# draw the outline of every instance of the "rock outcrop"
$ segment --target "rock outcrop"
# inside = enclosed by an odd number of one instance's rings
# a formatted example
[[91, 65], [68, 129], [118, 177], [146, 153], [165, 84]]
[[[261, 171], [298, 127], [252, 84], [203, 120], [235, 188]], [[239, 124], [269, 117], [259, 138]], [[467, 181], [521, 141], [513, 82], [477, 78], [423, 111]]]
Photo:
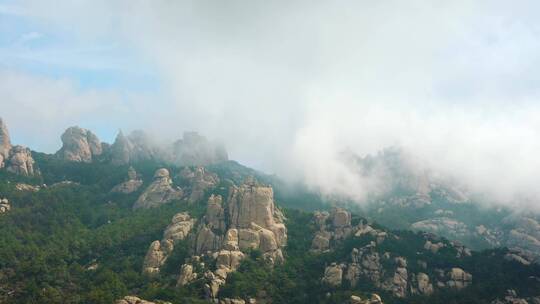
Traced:
[[126, 136], [120, 131], [110, 149], [110, 158], [112, 163], [116, 165], [124, 165], [136, 162], [157, 160], [162, 162], [165, 158], [164, 153], [146, 132], [139, 130], [135, 130]]
[[143, 263], [143, 274], [150, 276], [154, 276], [159, 274], [160, 268], [165, 262], [174, 249], [175, 242], [185, 239], [195, 224], [195, 219], [192, 219], [186, 212], [175, 214], [170, 225], [165, 229], [162, 241], [154, 241], [150, 246]]
[[10, 172], [21, 175], [30, 176], [39, 175], [39, 170], [35, 166], [35, 162], [29, 149], [20, 145], [12, 146], [9, 134], [7, 127], [0, 117], [0, 168], [6, 168]]
[[135, 203], [133, 207], [134, 209], [143, 208], [150, 208], [157, 207], [175, 200], [181, 199], [183, 195], [182, 189], [173, 187], [168, 169], [162, 168], [156, 171], [154, 175], [154, 181], [148, 187], [140, 196]]
[[117, 301], [116, 300], [116, 304], [172, 304], [169, 302], [164, 302], [160, 301], [156, 303], [157, 302], [152, 302], [141, 299], [135, 296], [125, 296], [124, 298]]
[[316, 252], [323, 252], [331, 250], [330, 246], [331, 242], [335, 243], [343, 240], [353, 235], [358, 237], [365, 234], [371, 235], [377, 238], [378, 242], [382, 242], [386, 236], [386, 232], [374, 229], [363, 220], [358, 224], [352, 227], [351, 220], [351, 215], [349, 211], [341, 208], [333, 208], [331, 212], [323, 211], [324, 212], [316, 211], [314, 215], [313, 221], [318, 231], [316, 232], [312, 242], [311, 251]]
[[143, 182], [141, 178], [137, 175], [137, 173], [133, 167], [128, 168], [128, 180], [117, 185], [110, 191], [114, 193], [119, 193], [128, 194], [136, 191], [142, 186]]
[[[205, 280], [205, 289], [208, 299], [216, 299], [220, 286], [224, 284], [229, 273], [235, 271], [245, 257], [245, 251], [254, 249], [259, 250], [269, 264], [281, 263], [283, 259], [282, 248], [286, 245], [287, 233], [282, 213], [274, 206], [273, 191], [271, 187], [258, 184], [253, 179], [249, 179], [239, 186], [232, 186], [229, 191], [229, 196], [224, 204], [222, 197], [218, 195], [213, 195], [209, 197], [206, 213], [198, 227], [193, 240], [192, 250], [195, 254], [189, 263], [183, 266], [178, 282], [180, 286], [187, 284], [194, 278], [199, 277]], [[203, 259], [215, 260], [215, 269], [210, 269], [199, 262]], [[202, 274], [193, 274], [193, 270], [197, 267], [204, 269]], [[193, 266], [185, 266], [189, 264]]]
[[204, 166], [228, 160], [227, 152], [223, 146], [212, 143], [203, 136], [200, 135], [196, 132], [185, 132], [182, 139], [177, 141], [173, 145], [173, 149], [172, 153], [173, 157], [173, 161], [176, 165], [185, 166]]
[[38, 171], [34, 167], [34, 160], [29, 149], [18, 145], [11, 148], [9, 155], [9, 159], [7, 167], [8, 171], [21, 175], [30, 176], [37, 175]]
[[11, 143], [9, 133], [7, 127], [3, 121], [1, 117], [0, 120], [0, 168], [4, 168], [5, 167], [5, 163], [9, 157], [9, 153], [11, 149]]
[[343, 270], [346, 266], [343, 264], [332, 263], [330, 266], [326, 267], [323, 278], [322, 277], [322, 282], [330, 286], [335, 287], [341, 286], [343, 277]]
[[63, 145], [61, 149], [56, 153], [60, 158], [69, 161], [90, 163], [98, 156], [102, 154], [103, 150], [102, 145], [97, 136], [90, 131], [76, 126], [68, 128], [62, 135], [61, 138]]
[[10, 211], [11, 207], [10, 203], [9, 202], [6, 198], [2, 198], [4, 199], [0, 199], [0, 214], [6, 213]]
[[196, 167], [193, 169], [186, 167], [181, 170], [179, 177], [182, 183], [187, 186], [184, 189], [190, 194], [187, 194], [187, 200], [189, 204], [193, 204], [201, 201], [204, 196], [206, 191], [215, 187], [219, 184], [219, 177], [214, 173], [209, 172], [203, 167]]
[[459, 268], [452, 268], [447, 274], [448, 281], [446, 282], [446, 286], [452, 288], [458, 289], [462, 289], [468, 286], [472, 283], [472, 275], [464, 271], [463, 269]]
[[[358, 248], [353, 248], [349, 257], [346, 261], [335, 262], [325, 268], [322, 278], [322, 282], [331, 287], [338, 288], [346, 281], [354, 289], [359, 282], [369, 282], [377, 288], [385, 291], [398, 298], [405, 298], [412, 295], [428, 296], [434, 293], [437, 288], [462, 289], [472, 284], [472, 275], [460, 268], [456, 267], [445, 269], [429, 269], [426, 262], [418, 258], [412, 259], [413, 266], [411, 267], [406, 259], [397, 252], [383, 251], [379, 245], [386, 241], [400, 242], [400, 236], [390, 233], [380, 242], [376, 232], [372, 234], [371, 230], [365, 228], [369, 226], [364, 224], [362, 229], [356, 229], [356, 233], [350, 237], [367, 237], [368, 244]], [[470, 251], [462, 245], [446, 241], [439, 242], [429, 234], [424, 234], [427, 239], [426, 245], [417, 249], [416, 256], [438, 254], [432, 249], [433, 245], [438, 248], [446, 247], [446, 253], [450, 251], [456, 252], [456, 257], [460, 258], [470, 255]], [[418, 268], [425, 269], [425, 273], [418, 271]], [[431, 279], [428, 273], [437, 275]], [[323, 222], [327, 223], [332, 222], [327, 218]], [[316, 215], [315, 219], [322, 219]]]
[[367, 299], [358, 296], [352, 295], [349, 302], [351, 304], [384, 304], [380, 296], [376, 294], [372, 294], [370, 298], [365, 298]]

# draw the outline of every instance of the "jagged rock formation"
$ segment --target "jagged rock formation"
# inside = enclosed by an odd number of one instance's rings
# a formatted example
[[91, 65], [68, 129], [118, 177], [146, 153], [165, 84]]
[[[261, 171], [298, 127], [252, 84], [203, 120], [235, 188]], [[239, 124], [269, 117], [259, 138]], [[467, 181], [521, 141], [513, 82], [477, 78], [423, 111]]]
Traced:
[[143, 274], [153, 276], [159, 274], [160, 268], [165, 262], [174, 249], [175, 242], [186, 238], [197, 220], [191, 218], [186, 212], [175, 214], [170, 225], [165, 229], [162, 241], [154, 241], [150, 246], [143, 263]]
[[351, 215], [349, 211], [341, 208], [333, 208], [330, 212], [323, 211], [323, 212], [315, 211], [313, 222], [318, 230], [315, 234], [312, 244], [311, 250], [314, 252], [324, 252], [330, 250], [330, 243], [333, 242], [340, 241], [352, 235], [360, 236], [364, 234], [369, 234], [374, 236], [381, 242], [386, 236], [386, 232], [374, 229], [362, 220], [357, 226], [351, 226]]
[[[216, 299], [220, 286], [225, 283], [228, 273], [235, 271], [245, 256], [244, 251], [251, 249], [258, 249], [269, 264], [281, 263], [283, 259], [282, 249], [286, 244], [287, 239], [286, 228], [283, 222], [284, 218], [280, 211], [274, 206], [273, 191], [271, 187], [258, 184], [252, 180], [248, 180], [239, 186], [232, 186], [229, 192], [229, 196], [224, 206], [222, 196], [213, 195], [209, 198], [206, 213], [194, 236], [192, 249], [195, 254], [189, 263], [184, 264], [177, 284], [181, 286], [187, 284], [194, 278], [202, 277], [206, 280], [205, 288], [208, 299]], [[209, 269], [202, 266], [205, 270], [202, 275], [192, 273], [196, 265], [201, 266], [200, 262], [204, 257], [215, 260], [216, 269]]]
[[6, 160], [9, 159], [9, 152], [11, 149], [11, 145], [9, 133], [7, 127], [3, 121], [1, 117], [0, 119], [0, 168], [4, 168]]
[[358, 296], [352, 295], [349, 302], [351, 304], [384, 304], [380, 296], [376, 294], [372, 294], [370, 298], [368, 299], [364, 299]]
[[16, 145], [18, 146], [13, 146], [9, 153], [9, 159], [7, 167], [8, 171], [21, 175], [30, 176], [37, 175], [38, 171], [34, 167], [34, 161], [32, 157], [31, 152], [29, 149], [22, 146]]
[[11, 207], [10, 203], [9, 202], [6, 198], [2, 198], [4, 199], [0, 199], [0, 214], [6, 213], [10, 211]]
[[111, 192], [115, 193], [119, 193], [128, 194], [136, 191], [142, 186], [143, 182], [137, 174], [137, 173], [133, 167], [128, 168], [128, 180], [115, 186], [111, 191]]
[[195, 132], [188, 132], [184, 133], [183, 138], [179, 140], [167, 147], [158, 145], [150, 136], [143, 131], [137, 130], [126, 136], [120, 131], [110, 149], [110, 159], [113, 164], [124, 165], [140, 161], [146, 161], [153, 160], [173, 164], [179, 166], [204, 166], [227, 160], [228, 159], [226, 150], [221, 146], [212, 143], [202, 136]]
[[[337, 288], [347, 281], [353, 289], [361, 281], [368, 281], [377, 288], [391, 293], [394, 297], [403, 298], [413, 295], [423, 295], [428, 296], [434, 293], [437, 288], [445, 288], [462, 289], [472, 284], [472, 275], [460, 268], [436, 269], [429, 269], [427, 263], [419, 259], [424, 254], [437, 254], [442, 247], [447, 248], [445, 255], [450, 250], [455, 252], [456, 258], [471, 256], [470, 250], [459, 243], [442, 240], [431, 234], [424, 234], [425, 242], [424, 246], [417, 249], [417, 259], [413, 260], [414, 266], [410, 269], [409, 262], [397, 252], [382, 251], [380, 245], [387, 241], [398, 242], [401, 238], [393, 233], [387, 233], [383, 231], [378, 231], [362, 221], [356, 226], [350, 227], [350, 215], [344, 209], [335, 209], [330, 213], [317, 212], [314, 217], [315, 225], [324, 229], [317, 231], [312, 245], [316, 252], [320, 252], [321, 247], [326, 250], [333, 249], [325, 246], [330, 242], [328, 238], [324, 241], [325, 247], [319, 245], [323, 233], [329, 235], [329, 231], [339, 236], [343, 235], [347, 237], [362, 238], [368, 243], [364, 247], [353, 248], [347, 261], [335, 262], [325, 268], [322, 278], [322, 282], [331, 287]], [[347, 228], [342, 235], [343, 230], [331, 230], [337, 228]], [[384, 237], [379, 237], [384, 232]]]
[[76, 126], [68, 128], [62, 135], [61, 138], [63, 145], [61, 149], [57, 153], [58, 156], [63, 159], [69, 161], [90, 163], [98, 156], [102, 154], [103, 150], [102, 145], [97, 136], [90, 131]]
[[35, 163], [30, 150], [20, 145], [12, 146], [9, 134], [7, 127], [0, 117], [0, 169], [5, 168], [12, 173], [29, 176], [39, 175], [39, 171], [34, 165]]
[[173, 145], [172, 153], [173, 157], [173, 163], [183, 166], [204, 166], [228, 160], [227, 152], [223, 146], [217, 145], [210, 142], [203, 136], [200, 135], [196, 132], [185, 132], [182, 139], [175, 142]]
[[120, 131], [111, 147], [110, 152], [111, 153], [110, 157], [113, 164], [120, 165], [124, 165], [140, 161], [159, 160], [164, 160], [164, 153], [152, 139], [148, 134], [141, 130], [136, 130], [125, 136], [122, 131]]
[[173, 200], [181, 199], [183, 195], [182, 189], [178, 188], [173, 188], [171, 179], [168, 169], [162, 168], [156, 171], [154, 175], [154, 181], [148, 187], [140, 196], [133, 206], [134, 209], [141, 208], [150, 208], [159, 206], [168, 203]]
[[180, 172], [180, 179], [183, 184], [188, 185], [185, 189], [189, 194], [187, 197], [188, 204], [192, 204], [198, 202], [202, 200], [206, 190], [216, 187], [219, 183], [219, 178], [217, 174], [208, 172], [204, 167], [196, 167], [193, 169], [186, 167]]

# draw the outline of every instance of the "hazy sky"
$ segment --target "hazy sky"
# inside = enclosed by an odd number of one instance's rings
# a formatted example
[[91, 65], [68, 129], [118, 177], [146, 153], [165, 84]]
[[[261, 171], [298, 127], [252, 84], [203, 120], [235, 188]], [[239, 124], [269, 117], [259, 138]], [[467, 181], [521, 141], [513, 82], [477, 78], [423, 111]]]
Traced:
[[424, 165], [457, 178], [476, 190], [489, 193], [501, 201], [508, 201], [517, 194], [538, 198], [540, 175], [540, 23], [538, 1], [245, 1], [123, 1], [97, 0], [47, 1], [0, 0], [0, 114], [9, 126], [14, 142], [52, 153], [60, 147], [59, 136], [66, 127], [77, 124], [95, 131], [101, 139], [111, 143], [119, 127], [127, 131], [137, 128], [149, 129], [165, 138], [179, 137], [184, 130], [197, 130], [211, 138], [225, 141], [232, 158], [265, 171], [300, 178], [327, 191], [357, 195], [362, 183], [338, 157], [345, 148], [364, 156], [390, 145], [400, 146], [416, 156]]

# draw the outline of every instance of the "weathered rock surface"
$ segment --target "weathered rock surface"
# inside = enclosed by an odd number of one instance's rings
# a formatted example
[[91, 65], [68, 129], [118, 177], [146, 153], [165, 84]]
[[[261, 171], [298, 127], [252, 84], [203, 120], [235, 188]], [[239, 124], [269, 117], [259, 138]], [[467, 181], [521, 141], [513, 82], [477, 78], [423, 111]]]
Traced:
[[192, 219], [186, 212], [175, 214], [170, 225], [165, 229], [163, 239], [160, 241], [154, 241], [150, 246], [144, 261], [143, 264], [143, 274], [154, 276], [159, 274], [160, 268], [174, 249], [174, 242], [185, 239], [195, 224], [195, 219]]
[[448, 281], [446, 282], [446, 286], [451, 288], [460, 289], [464, 288], [468, 286], [472, 283], [472, 275], [466, 272], [460, 268], [453, 268], [447, 273]]
[[184, 185], [188, 186], [184, 189], [189, 193], [187, 197], [188, 203], [192, 204], [198, 202], [202, 200], [206, 191], [215, 187], [219, 184], [219, 179], [217, 174], [209, 172], [203, 167], [196, 167], [193, 169], [186, 167], [180, 172], [180, 179]]
[[228, 160], [227, 152], [223, 146], [212, 143], [203, 136], [200, 135], [196, 132], [185, 132], [182, 139], [173, 144], [173, 161], [176, 165], [185, 166], [204, 166]]
[[9, 152], [11, 149], [11, 143], [9, 133], [7, 127], [1, 117], [0, 119], [0, 168], [4, 168], [6, 160], [9, 158]]
[[380, 296], [376, 294], [372, 294], [370, 298], [366, 299], [363, 298], [358, 296], [352, 295], [349, 302], [351, 304], [384, 304]]
[[101, 143], [95, 134], [88, 130], [74, 126], [69, 128], [62, 134], [61, 138], [63, 145], [61, 149], [57, 153], [58, 156], [67, 161], [82, 162], [88, 163], [93, 161], [97, 156], [101, 155], [103, 151]]
[[4, 199], [0, 199], [0, 214], [6, 213], [10, 211], [11, 207], [10, 203], [9, 202], [6, 198], [2, 198]]
[[330, 243], [343, 240], [349, 236], [354, 235], [358, 237], [365, 234], [369, 234], [377, 238], [378, 242], [382, 242], [386, 236], [386, 232], [381, 231], [374, 229], [362, 220], [357, 226], [351, 226], [351, 215], [349, 211], [341, 208], [333, 208], [330, 213], [325, 211], [321, 212], [318, 211], [314, 213], [313, 222], [318, 230], [315, 235], [312, 241], [311, 251], [316, 252], [323, 252], [331, 250]]
[[322, 282], [329, 285], [330, 286], [336, 287], [341, 286], [343, 277], [343, 269], [346, 266], [342, 264], [332, 263], [330, 266], [326, 267], [323, 278], [322, 277]]
[[0, 117], [0, 169], [4, 168], [13, 173], [28, 176], [39, 175], [39, 170], [35, 167], [35, 162], [29, 149], [20, 145], [12, 146], [9, 134], [7, 127]]
[[37, 170], [34, 167], [34, 160], [29, 149], [22, 146], [16, 145], [18, 146], [13, 146], [9, 153], [9, 159], [7, 163], [7, 170], [20, 175], [31, 176], [39, 174]]
[[111, 146], [110, 153], [111, 163], [118, 165], [126, 165], [131, 163], [143, 161], [160, 160], [160, 161], [165, 159], [164, 153], [165, 154], [146, 132], [140, 130], [136, 130], [125, 136], [121, 130], [116, 138], [114, 143]]
[[[124, 298], [117, 301], [116, 300], [116, 304], [157, 304], [159, 303], [147, 301], [139, 298], [135, 296], [125, 296]], [[169, 302], [158, 302], [161, 304], [172, 304]]]
[[151, 208], [159, 206], [168, 203], [173, 200], [181, 199], [183, 195], [183, 191], [179, 188], [173, 188], [171, 179], [168, 170], [164, 168], [157, 170], [154, 175], [154, 180], [150, 186], [143, 192], [135, 203], [133, 207], [134, 209], [141, 208]]
[[[360, 248], [353, 248], [350, 255], [350, 259], [345, 262], [336, 262], [325, 268], [322, 281], [330, 286], [335, 287], [341, 286], [343, 281], [347, 281], [351, 287], [355, 287], [361, 281], [368, 281], [378, 288], [391, 293], [394, 297], [403, 298], [413, 295], [423, 295], [428, 296], [434, 293], [436, 288], [447, 288], [462, 289], [472, 284], [472, 275], [459, 268], [452, 268], [447, 270], [439, 269], [433, 271], [439, 275], [433, 279], [423, 272], [412, 273], [409, 269], [408, 261], [403, 257], [394, 252], [379, 252], [379, 247], [377, 241], [371, 241], [370, 243]], [[416, 259], [415, 264], [427, 270], [429, 266], [424, 262]], [[448, 243], [449, 246], [457, 251], [460, 248]], [[390, 239], [396, 237], [395, 235], [389, 235]], [[428, 247], [424, 250], [430, 250]]]
[[115, 186], [111, 191], [111, 192], [116, 193], [121, 193], [128, 194], [136, 191], [142, 186], [143, 182], [137, 174], [137, 173], [133, 167], [128, 168], [128, 180]]
[[[192, 248], [195, 254], [192, 258], [192, 267], [183, 266], [178, 285], [184, 285], [190, 282], [186, 277], [204, 277], [206, 294], [209, 299], [216, 299], [220, 286], [224, 284], [229, 273], [235, 271], [245, 256], [245, 251], [251, 249], [259, 249], [263, 256], [270, 264], [283, 262], [282, 248], [286, 245], [287, 237], [283, 214], [274, 206], [273, 191], [271, 187], [258, 184], [252, 180], [247, 180], [243, 185], [230, 187], [229, 196], [225, 204], [220, 195], [213, 195], [209, 197], [206, 213], [197, 229]], [[192, 273], [201, 257], [215, 259], [215, 269], [205, 268], [203, 275]]]

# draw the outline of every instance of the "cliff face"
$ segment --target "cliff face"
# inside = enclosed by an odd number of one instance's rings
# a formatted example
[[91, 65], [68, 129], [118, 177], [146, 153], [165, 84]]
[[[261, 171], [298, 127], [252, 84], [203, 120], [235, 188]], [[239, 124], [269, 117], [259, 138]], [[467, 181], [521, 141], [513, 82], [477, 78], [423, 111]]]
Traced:
[[29, 149], [20, 145], [12, 146], [9, 134], [7, 127], [0, 117], [0, 169], [5, 168], [12, 173], [29, 176], [39, 175], [39, 170], [35, 166], [35, 162]]
[[168, 169], [163, 168], [156, 171], [154, 175], [154, 181], [148, 187], [140, 196], [133, 206], [133, 209], [158, 207], [159, 206], [167, 203], [173, 200], [181, 199], [183, 195], [183, 191], [179, 188], [173, 188], [172, 183]]
[[[236, 270], [248, 250], [259, 250], [269, 264], [280, 263], [284, 260], [282, 250], [287, 241], [287, 231], [282, 213], [274, 206], [273, 191], [271, 187], [258, 184], [250, 179], [239, 186], [232, 186], [229, 190], [229, 196], [225, 203], [220, 195], [213, 195], [209, 197], [206, 213], [192, 238], [192, 250], [194, 254], [188, 263], [183, 264], [178, 282], [180, 286], [188, 284], [195, 278], [204, 278], [206, 295], [210, 299], [216, 299], [220, 286], [224, 284], [228, 274]], [[206, 259], [215, 260], [215, 268], [209, 268], [200, 263]], [[195, 269], [202, 267], [203, 273], [195, 273]]]
[[0, 119], [0, 168], [2, 168], [5, 166], [5, 162], [9, 157], [9, 152], [11, 149], [11, 143], [9, 133], [7, 127], [1, 118]]
[[88, 130], [76, 126], [68, 128], [62, 135], [61, 138], [63, 144], [61, 149], [57, 153], [58, 156], [64, 160], [76, 162], [84, 162], [88, 163], [93, 161], [97, 156], [101, 155], [103, 151], [102, 144], [95, 134]]

